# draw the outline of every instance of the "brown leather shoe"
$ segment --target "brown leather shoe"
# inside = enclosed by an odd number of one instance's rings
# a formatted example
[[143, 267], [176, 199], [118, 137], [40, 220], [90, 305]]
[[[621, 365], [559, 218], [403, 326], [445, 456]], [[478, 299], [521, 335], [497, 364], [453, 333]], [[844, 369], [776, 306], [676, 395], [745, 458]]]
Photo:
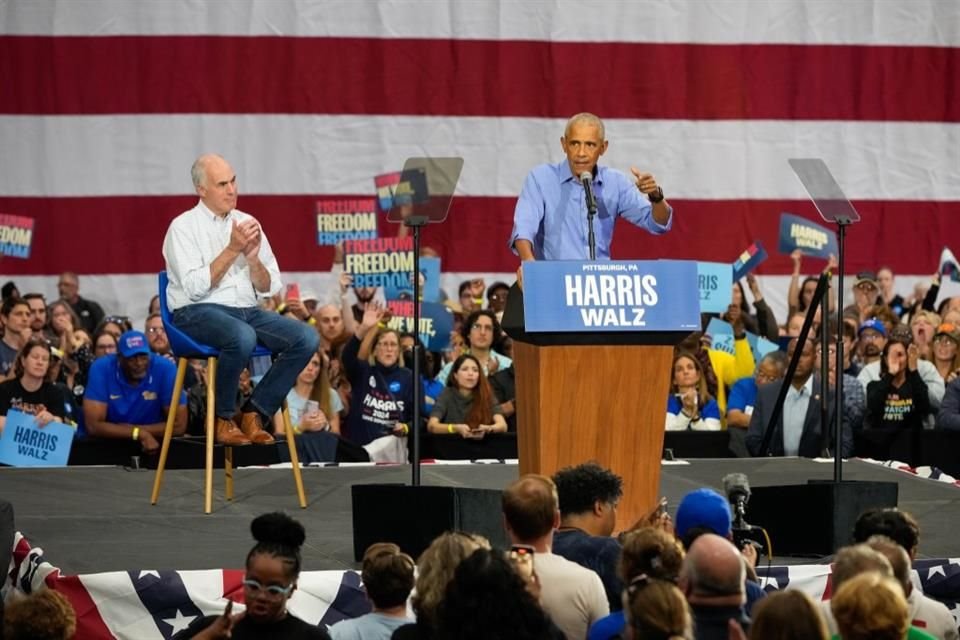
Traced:
[[255, 412], [242, 413], [241, 422], [241, 429], [243, 434], [254, 444], [269, 444], [275, 441], [274, 437], [262, 428], [261, 419], [259, 413]]
[[233, 446], [251, 445], [251, 440], [243, 434], [232, 421], [223, 418], [217, 417], [215, 421], [215, 441], [219, 444]]

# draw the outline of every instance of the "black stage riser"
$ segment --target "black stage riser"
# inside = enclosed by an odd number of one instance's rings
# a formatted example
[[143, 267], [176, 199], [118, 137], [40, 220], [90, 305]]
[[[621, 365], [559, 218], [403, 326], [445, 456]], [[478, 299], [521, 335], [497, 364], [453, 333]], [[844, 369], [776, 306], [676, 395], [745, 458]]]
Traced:
[[502, 524], [501, 491], [496, 490], [430, 486], [417, 487], [395, 484], [366, 484], [352, 486], [354, 556], [357, 561], [361, 560], [366, 549], [375, 542], [392, 542], [416, 559], [438, 535], [448, 531], [464, 531], [484, 535], [496, 547], [504, 548], [508, 542]]
[[773, 543], [773, 554], [780, 556], [827, 556], [851, 542], [851, 534], [858, 515], [871, 508], [897, 507], [898, 501], [898, 484], [894, 482], [862, 481], [845, 481], [837, 485], [830, 481], [811, 481], [807, 484], [798, 485], [754, 487], [747, 508], [747, 519], [751, 525], [765, 527]]

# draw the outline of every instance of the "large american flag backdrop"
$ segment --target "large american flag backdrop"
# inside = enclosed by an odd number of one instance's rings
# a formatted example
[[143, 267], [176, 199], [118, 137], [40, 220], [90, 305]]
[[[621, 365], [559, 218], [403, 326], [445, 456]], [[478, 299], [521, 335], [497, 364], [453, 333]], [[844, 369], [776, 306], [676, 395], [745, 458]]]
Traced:
[[[817, 217], [786, 161], [790, 157], [823, 157], [865, 219], [850, 234], [848, 272], [889, 264], [899, 274], [930, 274], [945, 243], [960, 249], [960, 3], [937, 0], [896, 2], [596, 1], [481, 2], [189, 0], [34, 0], [0, 2], [0, 212], [36, 218], [34, 250], [29, 260], [3, 258], [0, 271], [30, 288], [53, 293], [53, 275], [67, 268], [88, 275], [80, 289], [116, 303], [135, 294], [138, 309], [154, 289], [163, 234], [170, 219], [194, 203], [188, 168], [198, 153], [215, 150], [231, 160], [238, 173], [242, 208], [260, 218], [286, 272], [301, 274], [329, 270], [331, 249], [316, 246], [314, 208], [317, 196], [372, 195], [374, 175], [397, 170], [409, 155], [460, 155], [466, 163], [448, 223], [427, 229], [424, 242], [438, 249], [447, 273], [512, 272], [517, 262], [505, 245], [517, 193], [530, 166], [562, 157], [559, 141], [566, 117], [584, 109], [604, 116], [611, 145], [604, 161], [625, 171], [631, 164], [655, 172], [678, 213], [674, 232], [656, 239], [627, 225], [617, 230], [615, 258], [677, 257], [730, 262], [756, 238], [774, 247], [780, 211]], [[789, 259], [774, 252], [761, 274], [788, 274]]]

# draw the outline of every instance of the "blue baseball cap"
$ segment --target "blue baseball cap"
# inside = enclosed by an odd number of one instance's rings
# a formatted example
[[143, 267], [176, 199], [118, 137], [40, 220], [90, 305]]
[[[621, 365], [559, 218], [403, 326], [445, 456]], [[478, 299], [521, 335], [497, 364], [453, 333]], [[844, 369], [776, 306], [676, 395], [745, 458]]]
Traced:
[[727, 537], [732, 533], [732, 514], [728, 500], [716, 491], [708, 488], [702, 488], [690, 492], [684, 496], [677, 509], [675, 521], [676, 535], [680, 538], [684, 538], [689, 530], [698, 527], [708, 529], [720, 536]]
[[887, 336], [886, 328], [883, 322], [876, 318], [869, 318], [860, 325], [858, 332], [858, 337], [862, 334], [864, 330], [873, 329], [885, 337]]
[[122, 334], [118, 342], [118, 351], [123, 357], [128, 358], [143, 354], [149, 355], [150, 351], [147, 339], [144, 333], [135, 330], [131, 330]]

